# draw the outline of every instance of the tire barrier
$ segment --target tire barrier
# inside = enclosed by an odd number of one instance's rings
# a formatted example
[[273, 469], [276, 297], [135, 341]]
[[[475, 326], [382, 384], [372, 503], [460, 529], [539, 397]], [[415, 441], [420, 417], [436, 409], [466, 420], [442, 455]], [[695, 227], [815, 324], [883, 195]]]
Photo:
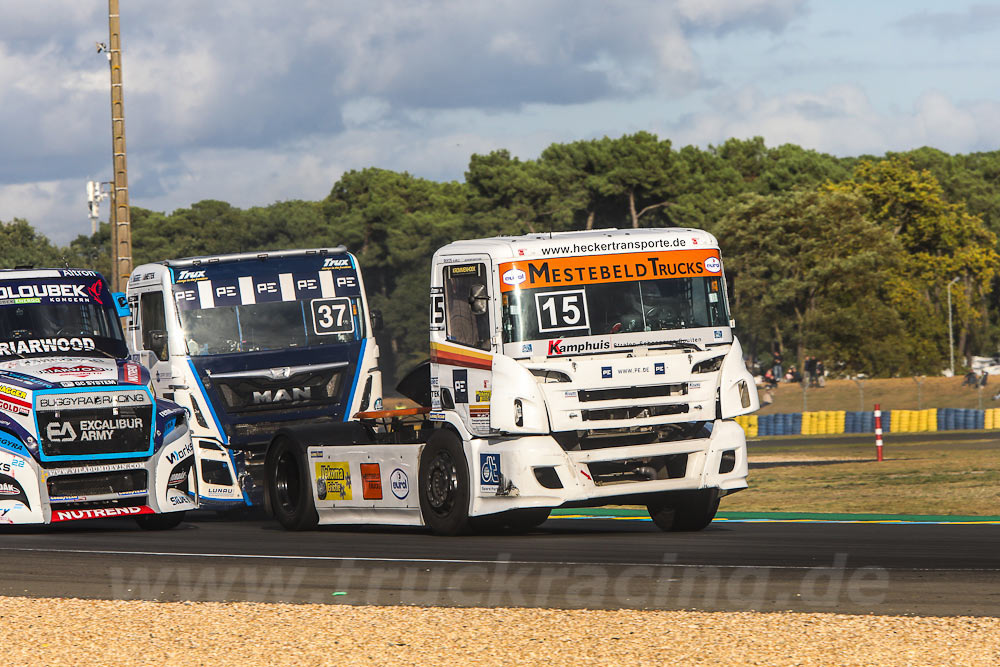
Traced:
[[[749, 437], [867, 433], [875, 433], [874, 411], [812, 411], [801, 413], [786, 413], [762, 415], [745, 415], [735, 418]], [[922, 410], [881, 410], [882, 429], [884, 433], [909, 433], [957, 430], [987, 430], [1000, 429], [1000, 408], [984, 409], [934, 408]]]

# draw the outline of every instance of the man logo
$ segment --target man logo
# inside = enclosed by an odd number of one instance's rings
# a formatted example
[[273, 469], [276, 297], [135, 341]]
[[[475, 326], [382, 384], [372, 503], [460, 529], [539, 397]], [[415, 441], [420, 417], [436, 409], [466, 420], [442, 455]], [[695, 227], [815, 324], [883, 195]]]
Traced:
[[312, 387], [294, 387], [289, 389], [279, 389], [275, 391], [267, 390], [259, 392], [254, 391], [252, 397], [253, 403], [258, 405], [263, 404], [270, 404], [287, 401], [289, 402], [306, 401], [311, 399], [311, 391]]
[[46, 437], [51, 442], [72, 442], [76, 440], [77, 435], [70, 422], [50, 422], [46, 428]]

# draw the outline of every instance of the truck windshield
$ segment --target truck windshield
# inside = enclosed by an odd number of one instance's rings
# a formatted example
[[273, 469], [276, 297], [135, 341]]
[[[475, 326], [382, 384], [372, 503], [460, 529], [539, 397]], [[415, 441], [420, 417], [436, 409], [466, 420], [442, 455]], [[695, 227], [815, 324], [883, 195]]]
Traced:
[[[44, 299], [34, 299], [34, 304], [28, 299], [0, 301], [0, 358], [16, 358], [59, 355], [100, 356], [106, 355], [124, 359], [128, 354], [117, 313], [114, 309], [94, 300], [84, 303], [59, 303]], [[106, 303], [110, 303], [110, 294], [106, 293]]]
[[341, 297], [306, 301], [282, 301], [245, 305], [183, 310], [178, 311], [189, 355], [200, 356], [346, 343], [361, 340], [365, 335], [363, 305], [359, 297]]
[[507, 343], [559, 337], [564, 338], [595, 335], [729, 326], [722, 283], [720, 277], [683, 277], [580, 285], [571, 287], [543, 287], [531, 289], [515, 289], [504, 294], [502, 300], [503, 340]]

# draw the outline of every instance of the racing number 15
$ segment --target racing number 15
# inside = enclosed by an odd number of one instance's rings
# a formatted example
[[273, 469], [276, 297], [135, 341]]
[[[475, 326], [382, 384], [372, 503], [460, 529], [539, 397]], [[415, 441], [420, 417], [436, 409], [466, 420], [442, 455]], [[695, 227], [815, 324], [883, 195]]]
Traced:
[[589, 319], [584, 290], [565, 290], [561, 291], [539, 293], [535, 294], [537, 316], [540, 332], [573, 329], [589, 329]]
[[354, 320], [352, 316], [350, 298], [330, 298], [328, 299], [315, 299], [311, 301], [312, 312], [313, 316], [314, 330], [317, 335], [325, 335], [341, 333], [350, 333], [354, 331]]

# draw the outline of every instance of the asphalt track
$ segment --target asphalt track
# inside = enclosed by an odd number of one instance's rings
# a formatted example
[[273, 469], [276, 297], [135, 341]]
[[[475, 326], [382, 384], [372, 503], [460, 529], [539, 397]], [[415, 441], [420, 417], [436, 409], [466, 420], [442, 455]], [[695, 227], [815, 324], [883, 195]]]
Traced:
[[662, 533], [648, 521], [619, 512], [624, 518], [557, 518], [528, 535], [481, 535], [442, 539], [416, 529], [333, 527], [298, 533], [284, 532], [275, 522], [260, 518], [232, 522], [198, 513], [172, 532], [141, 532], [128, 520], [104, 520], [46, 527], [6, 527], [0, 535], [0, 595], [118, 599], [289, 602], [525, 607], [823, 611], [855, 614], [1000, 615], [1000, 517], [991, 522], [937, 523], [933, 522], [869, 523], [878, 517], [822, 521], [807, 517], [731, 515], [699, 533]]

